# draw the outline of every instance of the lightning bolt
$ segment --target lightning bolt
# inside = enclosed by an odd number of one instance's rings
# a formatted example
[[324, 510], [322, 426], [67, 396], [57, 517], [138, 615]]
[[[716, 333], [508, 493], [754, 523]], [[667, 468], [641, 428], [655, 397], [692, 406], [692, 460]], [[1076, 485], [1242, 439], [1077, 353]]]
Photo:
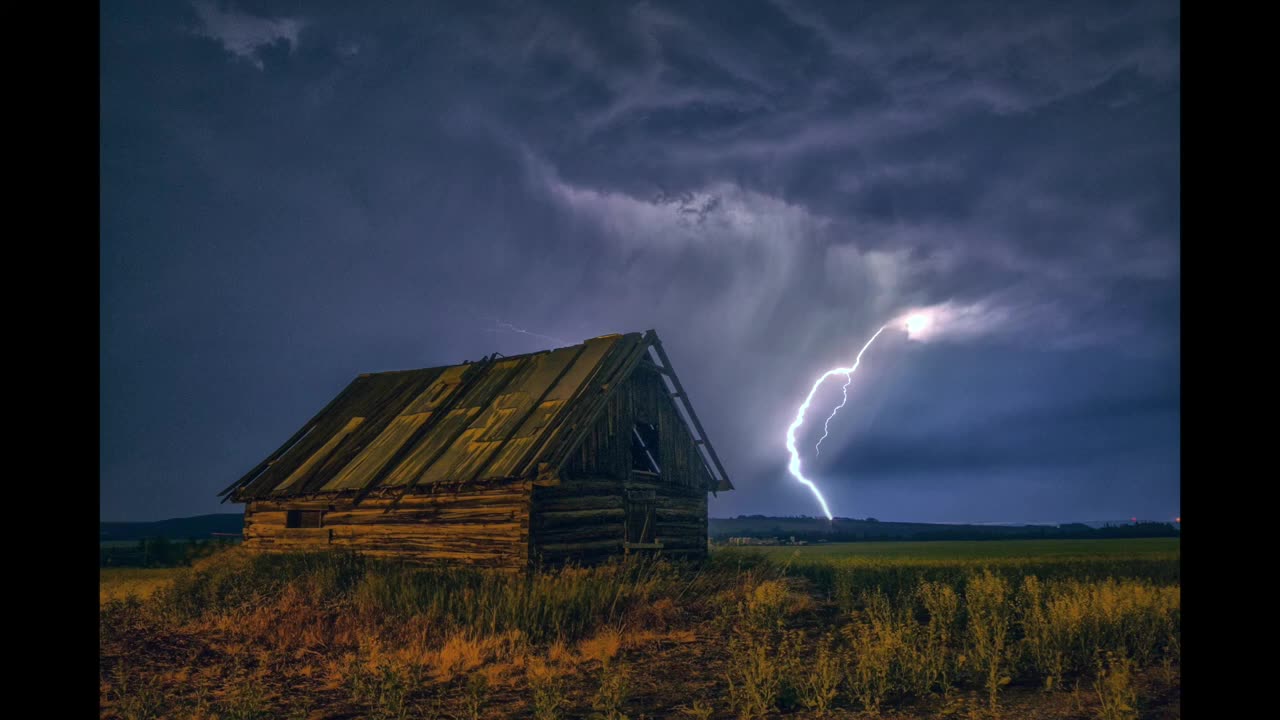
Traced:
[[829, 434], [829, 424], [838, 412], [847, 402], [847, 391], [852, 379], [852, 373], [846, 375], [846, 381], [842, 387], [842, 400], [840, 404], [834, 408], [824, 423], [824, 431], [823, 435], [817, 442], [815, 446], [815, 454], [820, 454], [820, 448], [821, 442], [827, 438]]
[[[826, 420], [828, 424], [837, 411], [844, 406], [847, 399], [847, 389], [852, 374], [859, 366], [863, 354], [888, 325], [880, 328], [864, 345], [857, 355], [854, 364], [847, 368], [839, 367], [828, 370], [815, 381], [808, 395], [797, 411], [796, 418], [787, 430], [786, 446], [791, 458], [788, 469], [792, 476], [809, 488], [816, 497], [829, 520], [834, 519], [827, 503], [815, 484], [804, 476], [801, 470], [801, 464], [796, 445], [795, 431], [803, 424], [805, 414], [815, 393], [825, 380], [834, 375], [844, 374], [848, 380], [845, 384], [845, 398]], [[827, 436], [824, 431], [823, 440]]]
[[570, 344], [569, 342], [555, 337], [534, 332], [514, 326], [513, 324], [501, 321], [496, 321], [496, 327], [487, 329], [489, 332], [496, 332], [507, 331], [544, 339], [566, 345]]

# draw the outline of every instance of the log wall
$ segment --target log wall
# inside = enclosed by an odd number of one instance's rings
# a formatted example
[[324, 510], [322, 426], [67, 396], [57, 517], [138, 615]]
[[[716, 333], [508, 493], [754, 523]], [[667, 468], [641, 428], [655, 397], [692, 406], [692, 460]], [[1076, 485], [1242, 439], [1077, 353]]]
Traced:
[[[246, 546], [259, 551], [280, 552], [347, 548], [373, 557], [395, 557], [423, 563], [447, 562], [487, 567], [526, 568], [529, 556], [530, 483], [515, 481], [484, 484], [464, 489], [439, 489], [434, 493], [407, 494], [397, 502], [393, 496], [366, 497], [354, 508], [349, 500], [334, 499], [257, 501], [246, 504], [244, 537]], [[321, 528], [286, 528], [287, 510], [312, 509], [325, 510]]]
[[571, 560], [588, 564], [623, 552], [624, 519], [623, 481], [616, 476], [563, 476], [560, 486], [533, 488], [532, 555], [535, 563], [556, 564]]
[[626, 500], [626, 490], [653, 490], [655, 497], [655, 540], [662, 545], [661, 555], [681, 557], [704, 557], [707, 552], [707, 493], [639, 477], [623, 480], [602, 476], [568, 476], [556, 487], [534, 487], [531, 530], [533, 559], [549, 565], [570, 560], [587, 564], [624, 552]]

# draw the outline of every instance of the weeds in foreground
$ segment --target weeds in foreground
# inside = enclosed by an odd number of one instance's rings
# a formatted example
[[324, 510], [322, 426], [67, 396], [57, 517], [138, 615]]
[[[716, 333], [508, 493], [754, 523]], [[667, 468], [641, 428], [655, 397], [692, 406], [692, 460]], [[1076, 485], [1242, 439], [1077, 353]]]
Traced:
[[921, 696], [937, 688], [945, 698], [949, 693], [952, 685], [953, 667], [956, 661], [952, 645], [956, 637], [960, 606], [959, 597], [951, 586], [938, 582], [922, 581], [916, 594], [928, 617], [921, 653], [922, 671], [915, 689]]
[[969, 642], [969, 652], [987, 693], [989, 706], [993, 714], [998, 713], [998, 695], [1000, 688], [1009, 683], [1012, 678], [1004, 673], [1007, 657], [1006, 647], [1011, 619], [1011, 609], [1008, 601], [1009, 591], [1008, 583], [1003, 578], [984, 570], [982, 573], [971, 577], [965, 585], [965, 599], [968, 612]]
[[714, 712], [714, 707], [708, 702], [703, 699], [697, 698], [690, 704], [678, 706], [676, 709], [683, 715], [693, 720], [710, 720]]
[[756, 635], [765, 635], [778, 632], [783, 626], [789, 609], [796, 601], [796, 594], [790, 590], [785, 580], [768, 579], [761, 582], [748, 590], [739, 610], [741, 624], [746, 632]]
[[363, 648], [361, 653], [352, 656], [346, 669], [346, 674], [349, 690], [353, 701], [369, 709], [371, 718], [375, 720], [403, 720], [409, 715], [410, 707], [408, 700], [411, 689], [421, 684], [421, 669], [395, 662], [388, 658], [373, 655]]
[[623, 710], [623, 706], [627, 699], [630, 689], [630, 671], [625, 665], [615, 662], [605, 662], [601, 667], [597, 691], [592, 699], [591, 706], [595, 712], [595, 716], [601, 720], [627, 720], [627, 716]]
[[775, 707], [782, 689], [781, 669], [775, 661], [774, 650], [766, 635], [752, 635], [749, 630], [730, 638], [728, 649], [729, 653], [729, 665], [727, 673], [729, 705], [744, 720], [763, 717]]
[[800, 661], [793, 662], [789, 674], [799, 704], [823, 716], [830, 711], [839, 693], [845, 670], [849, 662], [848, 654], [838, 645], [835, 633], [829, 632], [816, 641], [816, 646], [808, 647], [798, 642], [787, 655]]
[[1179, 679], [1180, 645], [1180, 641], [1176, 633], [1169, 635], [1166, 645], [1166, 651], [1161, 659], [1161, 677], [1167, 685], [1175, 685]]
[[224, 720], [262, 720], [271, 716], [261, 689], [257, 683], [247, 682], [235, 688], [224, 701], [218, 704], [220, 712], [218, 716]]
[[532, 658], [527, 665], [526, 678], [531, 691], [531, 701], [534, 717], [538, 720], [557, 720], [561, 715], [561, 711], [567, 704], [563, 680], [557, 670], [540, 658]]
[[842, 629], [850, 645], [854, 661], [849, 665], [846, 681], [851, 697], [863, 707], [868, 715], [879, 716], [881, 706], [889, 697], [895, 686], [895, 665], [902, 648], [901, 636], [892, 622], [873, 610], [863, 619], [856, 619]]
[[1081, 689], [1079, 679], [1072, 684], [1072, 689], [1069, 694], [1069, 705], [1074, 715], [1081, 715], [1085, 713], [1086, 708], [1084, 698], [1084, 694]]
[[477, 671], [471, 673], [468, 677], [463, 698], [463, 706], [466, 718], [470, 720], [480, 720], [483, 708], [487, 699], [490, 689], [488, 676], [482, 672]]
[[1101, 720], [1136, 720], [1138, 716], [1137, 701], [1137, 694], [1132, 681], [1133, 662], [1128, 658], [1110, 653], [1106, 653], [1097, 659], [1097, 674], [1094, 684], [1094, 690], [1099, 699]]
[[164, 695], [153, 681], [141, 681], [131, 684], [126, 680], [123, 671], [118, 675], [120, 683], [113, 693], [116, 708], [124, 720], [152, 720], [161, 717], [164, 699]]

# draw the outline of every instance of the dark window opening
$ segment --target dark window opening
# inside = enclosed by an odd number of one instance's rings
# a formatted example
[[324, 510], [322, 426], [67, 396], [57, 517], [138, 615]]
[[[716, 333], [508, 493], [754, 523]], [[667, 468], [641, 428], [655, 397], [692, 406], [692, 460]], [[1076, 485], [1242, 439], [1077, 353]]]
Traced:
[[632, 469], [657, 474], [662, 474], [657, 459], [659, 453], [659, 440], [657, 428], [651, 423], [634, 423], [631, 443], [632, 447]]
[[287, 510], [286, 525], [287, 528], [322, 528], [324, 511], [300, 510]]
[[629, 491], [627, 495], [626, 522], [625, 534], [627, 543], [640, 544], [651, 544], [655, 542], [656, 519], [656, 506], [655, 495], [652, 491], [646, 492]]

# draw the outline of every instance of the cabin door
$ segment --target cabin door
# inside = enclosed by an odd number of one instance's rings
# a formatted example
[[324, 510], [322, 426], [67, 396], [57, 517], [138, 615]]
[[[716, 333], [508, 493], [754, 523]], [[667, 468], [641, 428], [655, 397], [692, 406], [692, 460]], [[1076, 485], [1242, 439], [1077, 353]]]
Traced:
[[625, 504], [625, 548], [648, 549], [661, 547], [656, 538], [656, 493], [652, 491], [627, 490]]

